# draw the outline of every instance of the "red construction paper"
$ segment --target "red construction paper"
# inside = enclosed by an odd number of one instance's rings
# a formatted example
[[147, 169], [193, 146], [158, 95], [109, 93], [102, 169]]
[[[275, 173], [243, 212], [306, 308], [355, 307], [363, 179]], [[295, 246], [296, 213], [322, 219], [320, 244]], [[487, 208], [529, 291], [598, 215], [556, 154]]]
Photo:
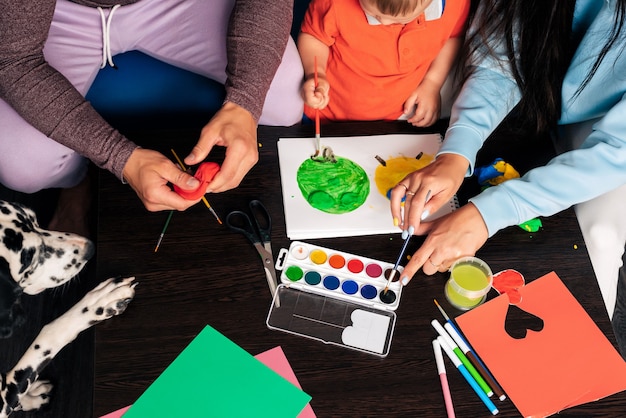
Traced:
[[603, 398], [626, 389], [626, 363], [620, 355], [555, 273], [552, 272], [520, 288], [522, 299], [516, 306], [544, 320], [542, 331], [529, 331], [524, 339], [514, 339], [505, 331], [504, 322], [509, 304], [508, 295], [502, 295], [456, 318], [457, 323], [468, 340], [512, 401], [524, 417], [545, 417], [571, 407]]

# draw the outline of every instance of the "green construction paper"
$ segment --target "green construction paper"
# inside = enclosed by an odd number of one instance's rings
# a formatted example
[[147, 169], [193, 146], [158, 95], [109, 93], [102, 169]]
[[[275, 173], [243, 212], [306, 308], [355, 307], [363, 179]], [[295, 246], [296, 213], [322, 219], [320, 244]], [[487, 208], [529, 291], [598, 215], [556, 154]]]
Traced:
[[211, 327], [207, 325], [149, 387], [123, 416], [125, 418], [195, 417], [202, 418], [211, 417], [219, 418], [254, 417], [291, 418], [296, 417], [309, 401], [311, 397], [263, 364], [233, 342]]

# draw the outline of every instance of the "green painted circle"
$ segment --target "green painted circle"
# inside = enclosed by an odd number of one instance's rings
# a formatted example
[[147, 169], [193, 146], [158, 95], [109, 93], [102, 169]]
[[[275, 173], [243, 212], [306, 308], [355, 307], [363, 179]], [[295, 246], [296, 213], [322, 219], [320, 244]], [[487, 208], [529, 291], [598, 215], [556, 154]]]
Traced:
[[286, 277], [290, 280], [295, 282], [296, 281], [300, 280], [303, 276], [303, 272], [301, 268], [297, 266], [289, 266], [285, 272]]
[[336, 162], [307, 160], [302, 163], [297, 172], [297, 183], [304, 197], [310, 205], [316, 209], [333, 214], [340, 214], [353, 211], [364, 203], [370, 191], [370, 183], [367, 175], [361, 167], [348, 159], [336, 156]]

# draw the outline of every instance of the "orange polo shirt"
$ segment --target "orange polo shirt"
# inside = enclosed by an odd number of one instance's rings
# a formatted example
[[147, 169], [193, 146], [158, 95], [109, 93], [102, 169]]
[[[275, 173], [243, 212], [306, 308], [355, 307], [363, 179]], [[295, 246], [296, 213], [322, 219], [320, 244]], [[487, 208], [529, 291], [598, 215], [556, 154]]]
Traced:
[[[330, 87], [328, 106], [319, 112], [321, 120], [396, 120], [402, 115], [404, 102], [423, 79], [430, 65], [448, 39], [463, 35], [469, 8], [470, 0], [446, 0], [442, 18], [426, 21], [423, 14], [410, 24], [370, 25], [358, 0], [312, 0], [307, 11], [301, 27], [302, 32], [312, 35], [330, 48], [326, 74]], [[313, 119], [314, 110], [305, 105], [305, 114]]]

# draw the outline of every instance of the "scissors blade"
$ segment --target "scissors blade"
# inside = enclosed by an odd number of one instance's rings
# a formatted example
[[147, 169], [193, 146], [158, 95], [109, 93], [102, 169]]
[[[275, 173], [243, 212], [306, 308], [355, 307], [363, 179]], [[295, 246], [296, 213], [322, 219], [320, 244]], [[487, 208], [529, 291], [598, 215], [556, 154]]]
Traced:
[[254, 245], [262, 259], [267, 281], [269, 286], [272, 297], [273, 297], [276, 291], [277, 287], [277, 278], [273, 263], [274, 263], [273, 258], [271, 251], [268, 251], [265, 246], [258, 242], [253, 244]]

